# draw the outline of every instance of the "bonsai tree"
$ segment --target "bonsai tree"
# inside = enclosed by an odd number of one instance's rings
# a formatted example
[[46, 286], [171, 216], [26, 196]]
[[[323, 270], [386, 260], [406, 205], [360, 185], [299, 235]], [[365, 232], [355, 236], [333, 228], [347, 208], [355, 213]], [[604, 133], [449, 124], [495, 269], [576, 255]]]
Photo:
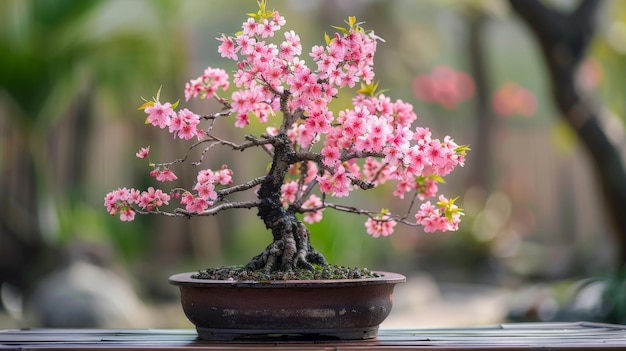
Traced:
[[[314, 264], [327, 265], [323, 256], [311, 246], [308, 229], [303, 222], [313, 223], [321, 220], [325, 209], [329, 209], [364, 216], [366, 232], [375, 237], [391, 235], [397, 223], [423, 227], [426, 232], [457, 230], [462, 213], [453, 200], [437, 194], [444, 177], [458, 166], [463, 166], [468, 146], [458, 146], [449, 135], [442, 140], [434, 138], [428, 128], [411, 126], [416, 119], [412, 105], [401, 100], [393, 101], [377, 89], [373, 67], [378, 42], [382, 40], [351, 17], [331, 36], [325, 34], [325, 45], [315, 45], [304, 56], [299, 36], [293, 31], [287, 31], [279, 40], [277, 33], [286, 22], [278, 11], [267, 11], [265, 1], [260, 1], [258, 12], [250, 14], [239, 32], [232, 36], [220, 35], [218, 51], [222, 57], [236, 61], [238, 68], [232, 79], [236, 89], [227, 97], [221, 96], [232, 84], [225, 69], [208, 67], [201, 76], [185, 84], [185, 101], [195, 98], [216, 100], [223, 108], [213, 113], [195, 113], [186, 108], [178, 109], [179, 103], [162, 102], [159, 93], [140, 107], [147, 115], [146, 123], [166, 130], [176, 138], [191, 143], [185, 157], [166, 163], [150, 162], [150, 146], [140, 149], [136, 157], [148, 159], [151, 169], [150, 175], [164, 183], [177, 180], [173, 167], [189, 161], [191, 150], [201, 149], [201, 156], [192, 165], [200, 167], [218, 145], [228, 148], [240, 154], [254, 148], [265, 150], [272, 165], [255, 177], [243, 179], [226, 165], [218, 169], [200, 169], [190, 189], [175, 187], [167, 191], [151, 187], [144, 191], [121, 187], [107, 194], [104, 203], [108, 212], [124, 221], [132, 221], [136, 214], [154, 214], [178, 217], [208, 216], [232, 209], [258, 209], [258, 216], [272, 233], [271, 243], [245, 266], [246, 271], [288, 271], [298, 268], [313, 269]], [[393, 195], [408, 202], [406, 214], [394, 214], [387, 210], [373, 210], [340, 204], [331, 200], [349, 196], [352, 191], [371, 189], [392, 181], [396, 184]], [[226, 140], [213, 133], [214, 126], [227, 120], [243, 130], [250, 124], [250, 117], [268, 125], [265, 133], [258, 135], [246, 134], [241, 141]], [[329, 108], [334, 98], [351, 90], [356, 91], [351, 108], [335, 112]], [[228, 201], [234, 193], [256, 192], [256, 197], [248, 201]]]

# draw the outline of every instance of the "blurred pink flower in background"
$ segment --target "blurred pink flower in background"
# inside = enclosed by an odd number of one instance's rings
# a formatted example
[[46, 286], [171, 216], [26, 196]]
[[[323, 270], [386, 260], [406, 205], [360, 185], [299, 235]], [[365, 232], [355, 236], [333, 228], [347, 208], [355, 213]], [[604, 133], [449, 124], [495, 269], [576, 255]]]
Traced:
[[492, 102], [493, 108], [496, 114], [501, 117], [508, 117], [515, 115], [526, 117], [532, 116], [535, 112], [537, 107], [537, 101], [534, 93], [522, 87], [518, 84], [514, 82], [507, 82], [497, 89], [493, 96]]
[[454, 109], [462, 102], [469, 99], [474, 95], [475, 87], [472, 77], [465, 73], [460, 71], [456, 71], [450, 67], [441, 65], [434, 68], [431, 73], [427, 74], [418, 75], [413, 82], [413, 87], [414, 93], [421, 101], [429, 103], [436, 103], [445, 108], [450, 109]]
[[578, 86], [585, 91], [592, 91], [596, 89], [601, 83], [603, 78], [603, 69], [600, 63], [596, 59], [592, 58], [588, 58], [581, 64], [578, 70], [576, 78]]

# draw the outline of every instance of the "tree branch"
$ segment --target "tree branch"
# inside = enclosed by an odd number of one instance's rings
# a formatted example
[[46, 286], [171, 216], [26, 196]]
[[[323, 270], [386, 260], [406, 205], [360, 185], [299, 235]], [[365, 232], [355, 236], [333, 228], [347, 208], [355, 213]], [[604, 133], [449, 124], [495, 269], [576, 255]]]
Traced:
[[139, 214], [148, 215], [161, 215], [169, 217], [185, 217], [189, 218], [193, 216], [210, 216], [215, 215], [222, 211], [230, 209], [241, 208], [252, 209], [250, 208], [258, 207], [261, 201], [257, 199], [257, 200], [237, 202], [225, 202], [207, 209], [201, 213], [190, 211], [180, 208], [175, 209], [173, 212], [159, 211], [146, 211], [139, 209], [134, 210]]

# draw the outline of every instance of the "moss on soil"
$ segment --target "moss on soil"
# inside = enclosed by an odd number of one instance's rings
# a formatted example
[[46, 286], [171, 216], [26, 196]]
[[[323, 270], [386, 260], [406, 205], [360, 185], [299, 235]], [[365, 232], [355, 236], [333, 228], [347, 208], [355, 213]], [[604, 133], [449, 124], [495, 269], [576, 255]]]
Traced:
[[370, 271], [366, 268], [351, 268], [340, 266], [330, 266], [326, 267], [314, 265], [315, 270], [297, 269], [289, 271], [280, 271], [278, 270], [267, 273], [263, 271], [248, 271], [242, 266], [230, 266], [211, 268], [199, 271], [191, 277], [198, 279], [223, 280], [250, 281], [287, 280], [318, 280], [341, 279], [355, 279], [381, 277], [380, 275]]

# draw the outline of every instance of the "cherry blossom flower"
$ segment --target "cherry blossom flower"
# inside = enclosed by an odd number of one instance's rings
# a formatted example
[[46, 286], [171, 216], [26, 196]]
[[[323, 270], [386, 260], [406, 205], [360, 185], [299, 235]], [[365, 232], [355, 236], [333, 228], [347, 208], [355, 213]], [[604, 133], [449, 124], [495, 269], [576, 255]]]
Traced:
[[[313, 194], [303, 203], [302, 208], [305, 209], [309, 209], [320, 208], [323, 204], [321, 198], [314, 194]], [[303, 219], [306, 222], [311, 224], [318, 222], [322, 220], [322, 214], [323, 208], [318, 210], [305, 212]]]
[[147, 121], [154, 126], [158, 126], [162, 129], [169, 125], [171, 116], [175, 114], [173, 112], [171, 103], [167, 102], [163, 104], [156, 102], [151, 106], [147, 106], [144, 111], [148, 114]]
[[372, 235], [375, 238], [381, 236], [386, 236], [390, 235], [394, 232], [394, 228], [397, 224], [396, 220], [391, 219], [388, 214], [384, 213], [376, 218], [368, 218], [365, 225], [368, 234]]
[[150, 148], [150, 146], [146, 146], [148, 147], [141, 148], [136, 154], [136, 157], [141, 158], [147, 158], [149, 154]]
[[285, 183], [284, 183], [281, 188], [281, 201], [286, 205], [295, 202], [298, 190], [298, 183], [295, 181], [289, 181]]
[[222, 69], [216, 69], [208, 66], [205, 70], [203, 75], [186, 83], [184, 92], [186, 101], [192, 98], [200, 97], [201, 99], [211, 98], [215, 96], [218, 89], [226, 90], [229, 86], [228, 74]]
[[228, 37], [222, 34], [222, 36], [216, 39], [222, 42], [223, 43], [219, 46], [218, 51], [221, 55], [222, 57], [237, 60], [238, 58], [236, 53], [237, 53], [238, 48], [235, 47], [232, 37]]

